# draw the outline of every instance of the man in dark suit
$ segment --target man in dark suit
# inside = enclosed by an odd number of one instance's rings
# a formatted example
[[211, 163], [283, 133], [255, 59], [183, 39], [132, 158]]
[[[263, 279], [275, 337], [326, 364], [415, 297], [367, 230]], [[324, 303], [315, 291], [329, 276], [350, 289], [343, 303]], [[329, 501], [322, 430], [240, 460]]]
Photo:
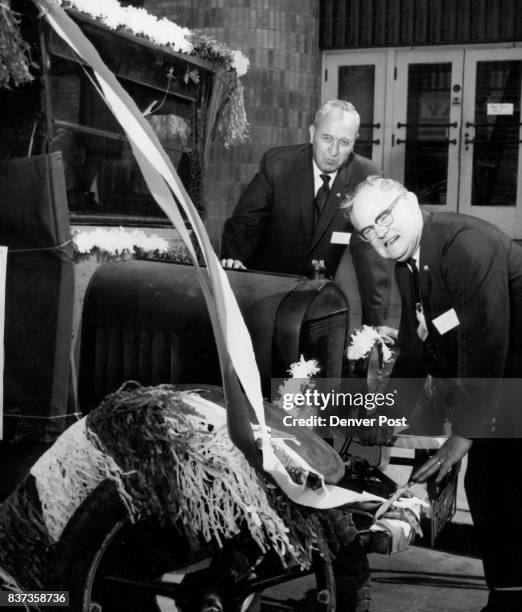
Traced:
[[396, 261], [396, 275], [402, 302], [399, 342], [400, 353], [392, 375], [399, 378], [418, 378], [421, 386], [427, 374], [433, 375], [439, 401], [451, 378], [451, 406], [452, 434], [445, 443], [412, 477], [421, 482], [433, 475], [440, 481], [465, 454], [469, 453], [465, 485], [472, 516], [481, 547], [486, 578], [490, 591], [487, 611], [522, 611], [522, 533], [519, 522], [522, 499], [522, 454], [520, 397], [522, 370], [522, 249], [497, 227], [473, 217], [452, 213], [422, 213], [414, 195], [397, 182], [372, 176], [358, 187], [347, 207], [354, 226], [381, 257]]
[[[259, 171], [244, 191], [231, 218], [225, 224], [222, 241], [222, 263], [225, 268], [243, 269], [247, 268], [281, 273], [309, 274], [313, 260], [324, 261], [327, 276], [334, 276], [353, 229], [340, 211], [340, 203], [357, 185], [369, 175], [380, 172], [373, 162], [352, 152], [360, 125], [359, 115], [349, 101], [331, 100], [320, 108], [310, 129], [310, 144], [288, 146], [271, 149], [262, 158]], [[376, 256], [370, 246], [362, 241], [357, 234], [352, 234], [350, 247], [361, 296], [363, 322], [367, 324], [382, 325], [386, 319], [391, 281], [391, 266]]]

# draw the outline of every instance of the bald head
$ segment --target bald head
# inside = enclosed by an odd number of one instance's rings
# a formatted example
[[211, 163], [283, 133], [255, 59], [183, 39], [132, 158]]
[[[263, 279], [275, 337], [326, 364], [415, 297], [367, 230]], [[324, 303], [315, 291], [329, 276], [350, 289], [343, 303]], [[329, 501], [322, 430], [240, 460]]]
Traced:
[[381, 257], [398, 261], [404, 261], [413, 255], [419, 247], [423, 223], [422, 216], [416, 196], [397, 181], [376, 176], [370, 176], [359, 185], [345, 207], [345, 214], [349, 215], [352, 224], [371, 244], [374, 249]]

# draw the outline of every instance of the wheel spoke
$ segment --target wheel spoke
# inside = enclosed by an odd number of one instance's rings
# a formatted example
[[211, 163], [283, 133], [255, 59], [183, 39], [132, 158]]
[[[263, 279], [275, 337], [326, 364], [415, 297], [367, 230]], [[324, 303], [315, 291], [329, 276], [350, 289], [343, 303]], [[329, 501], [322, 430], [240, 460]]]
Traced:
[[181, 589], [180, 584], [156, 581], [151, 582], [132, 579], [127, 579], [115, 576], [105, 576], [103, 579], [105, 582], [127, 588], [129, 587], [139, 589], [140, 591], [149, 593], [153, 595], [159, 595], [174, 598], [179, 595]]
[[261, 606], [269, 606], [269, 611], [272, 612], [295, 612], [295, 605], [288, 605], [280, 601], [273, 598], [267, 597], [261, 597]]
[[308, 570], [302, 571], [297, 570], [295, 571], [290, 570], [285, 572], [278, 573], [277, 575], [257, 578], [253, 578], [239, 584], [238, 587], [246, 592], [258, 591], [286, 583], [292, 580], [306, 577], [314, 573], [312, 569]]

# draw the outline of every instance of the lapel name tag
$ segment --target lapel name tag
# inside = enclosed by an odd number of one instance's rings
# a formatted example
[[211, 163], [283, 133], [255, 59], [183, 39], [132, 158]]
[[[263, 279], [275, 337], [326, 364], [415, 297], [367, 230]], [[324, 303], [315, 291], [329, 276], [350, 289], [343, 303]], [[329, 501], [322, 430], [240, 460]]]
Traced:
[[435, 327], [440, 334], [443, 335], [449, 331], [459, 326], [460, 322], [454, 309], [453, 308], [438, 316], [431, 321]]
[[348, 245], [350, 242], [351, 237], [351, 233], [349, 232], [345, 232], [333, 231], [332, 234], [330, 243], [333, 244], [343, 244]]

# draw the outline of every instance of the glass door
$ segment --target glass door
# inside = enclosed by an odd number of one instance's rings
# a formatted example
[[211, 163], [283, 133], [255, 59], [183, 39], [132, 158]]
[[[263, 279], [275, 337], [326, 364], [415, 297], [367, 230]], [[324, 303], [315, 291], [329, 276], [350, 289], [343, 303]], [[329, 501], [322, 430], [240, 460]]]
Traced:
[[408, 51], [397, 51], [394, 84], [390, 157], [390, 176], [404, 183], [407, 188], [417, 194], [420, 203], [432, 210], [456, 211], [458, 194], [458, 160], [462, 94], [462, 79], [463, 51], [450, 50], [424, 51], [412, 50]]
[[335, 54], [326, 54], [324, 61], [322, 97], [324, 103], [328, 99], [337, 98], [349, 101], [354, 105], [361, 118], [359, 137], [356, 143], [355, 152], [371, 159], [382, 168], [383, 163], [385, 95], [382, 94], [386, 87], [386, 51], [378, 52], [355, 52]]
[[383, 168], [384, 174], [400, 181], [417, 194], [425, 209], [440, 211], [455, 211], [483, 218], [497, 225], [514, 238], [522, 239], [522, 129], [520, 108], [522, 92], [522, 48], [435, 48], [427, 49], [328, 52], [324, 56], [323, 100], [336, 97], [351, 100], [361, 115], [361, 129], [356, 151], [372, 159]]
[[463, 116], [463, 136], [461, 154], [461, 181], [459, 211], [486, 219], [494, 223], [515, 238], [522, 238], [522, 190], [519, 179], [521, 172], [521, 145], [522, 141], [520, 107], [522, 82], [522, 49], [495, 49], [494, 54], [487, 50], [470, 50], [465, 52]]

